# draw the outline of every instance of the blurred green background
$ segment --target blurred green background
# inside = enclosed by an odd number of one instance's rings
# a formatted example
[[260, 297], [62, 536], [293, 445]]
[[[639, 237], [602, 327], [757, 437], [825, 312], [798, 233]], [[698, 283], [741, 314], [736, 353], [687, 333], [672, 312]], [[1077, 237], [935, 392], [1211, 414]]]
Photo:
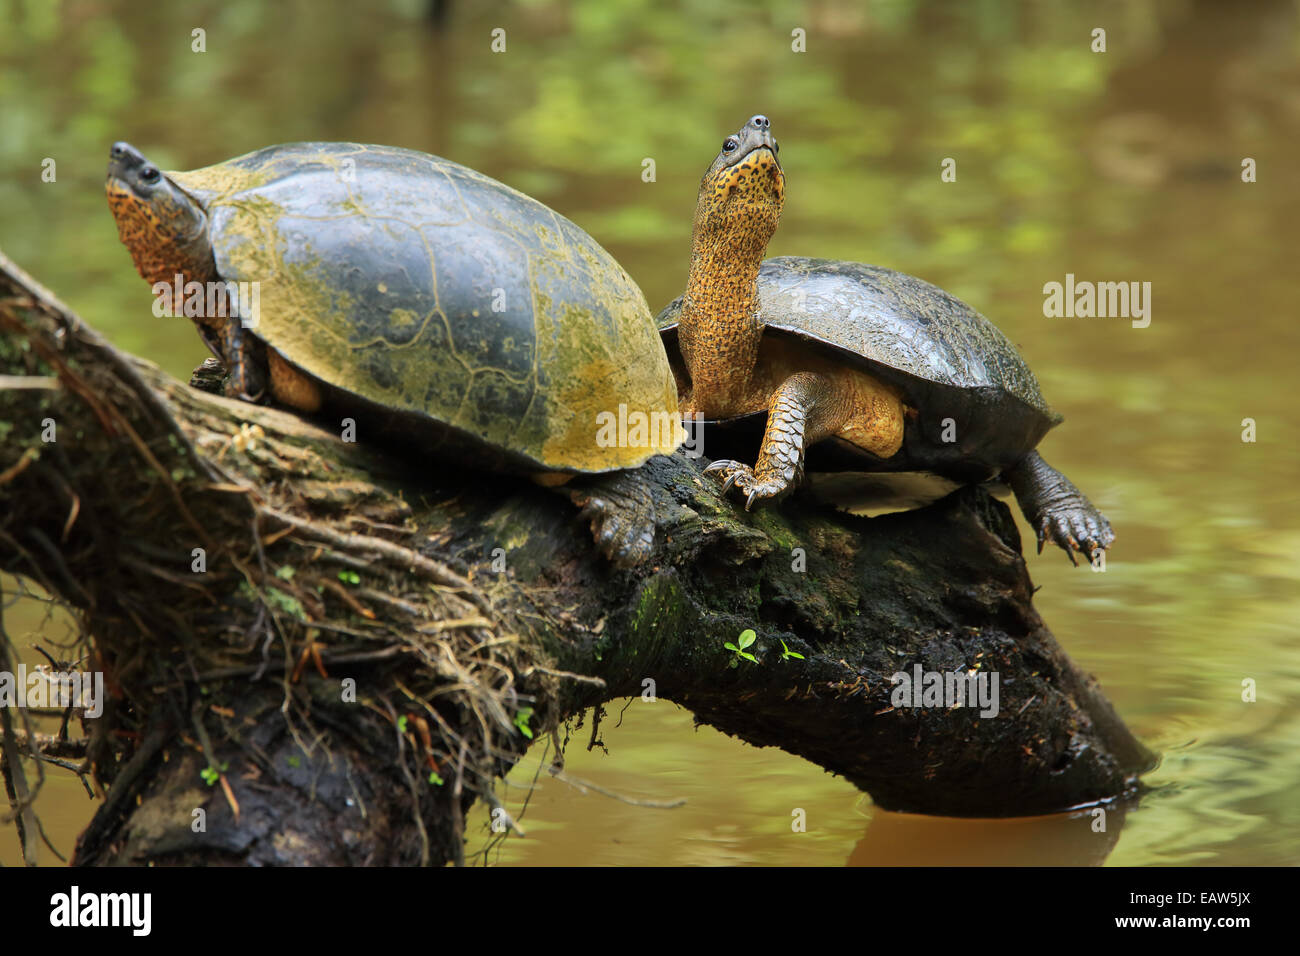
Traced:
[[[1018, 344], [1066, 421], [1041, 447], [1109, 516], [1119, 535], [1104, 575], [1072, 568], [1059, 552], [1031, 560], [1040, 611], [1073, 657], [1096, 674], [1130, 726], [1165, 756], [1146, 796], [1093, 835], [1090, 816], [995, 822], [933, 820], [880, 812], [850, 786], [789, 755], [749, 748], [693, 723], [670, 703], [634, 704], [602, 730], [609, 753], [570, 746], [568, 772], [642, 799], [688, 798], [680, 810], [636, 808], [544, 777], [522, 820], [530, 835], [492, 847], [488, 858], [507, 863], [714, 863], [961, 862], [1286, 864], [1300, 862], [1300, 587], [1295, 364], [1300, 355], [1294, 253], [1300, 228], [1300, 6], [1293, 0], [1119, 0], [1107, 3], [790, 0], [598, 0], [503, 2], [185, 2], [0, 0], [0, 247], [118, 343], [184, 378], [207, 352], [184, 320], [157, 319], [102, 200], [109, 144], [127, 138], [166, 168], [193, 169], [280, 141], [345, 140], [403, 145], [461, 161], [536, 197], [585, 227], [630, 270], [656, 311], [684, 287], [696, 184], [723, 137], [756, 111], [771, 116], [788, 179], [785, 216], [768, 253], [843, 257], [897, 268], [937, 283], [990, 317]], [[1127, 320], [1044, 318], [1042, 286], [1069, 273], [1082, 280], [1152, 282], [1152, 325], [1135, 330]], [[56, 772], [40, 804], [47, 829], [65, 853], [93, 808], [76, 781]], [[54, 627], [29, 603], [7, 613], [8, 631], [26, 645]], [[12, 831], [0, 832], [0, 862], [18, 862]], [[791, 808], [809, 811], [809, 833], [790, 834]], [[471, 826], [471, 850], [488, 843], [483, 814]], [[510, 779], [530, 784], [541, 747]], [[1258, 162], [1258, 183], [1240, 181], [1244, 157]], [[1258, 442], [1241, 442], [1242, 419], [1258, 422]], [[1244, 678], [1258, 682], [1258, 703], [1241, 702]], [[943, 159], [956, 159], [957, 182], [940, 182]], [[512, 786], [501, 795], [518, 812], [526, 791]], [[1106, 53], [1091, 51], [1093, 29], [1106, 29]], [[191, 52], [193, 29], [206, 31], [206, 53]], [[56, 161], [57, 182], [41, 181], [44, 159]], [[656, 182], [641, 181], [643, 159], [656, 161]], [[792, 30], [805, 30], [806, 52], [792, 52]], [[505, 29], [506, 52], [490, 50], [495, 28]]]

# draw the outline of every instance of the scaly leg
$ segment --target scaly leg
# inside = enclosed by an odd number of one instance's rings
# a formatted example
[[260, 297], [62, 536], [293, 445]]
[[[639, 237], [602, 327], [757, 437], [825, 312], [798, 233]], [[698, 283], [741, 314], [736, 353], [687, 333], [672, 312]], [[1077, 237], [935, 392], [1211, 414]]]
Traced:
[[258, 403], [264, 400], [267, 392], [268, 372], [264, 344], [242, 326], [238, 318], [230, 318], [223, 324], [219, 332], [224, 364], [228, 373], [226, 388], [227, 397]]
[[1080, 551], [1090, 556], [1095, 548], [1107, 549], [1115, 537], [1106, 518], [1065, 476], [1048, 465], [1036, 451], [1032, 451], [1012, 468], [1004, 472], [1002, 477], [1011, 487], [1026, 518], [1037, 534], [1039, 554], [1048, 536], [1066, 552], [1072, 562], [1077, 565], [1073, 552]]
[[794, 489], [802, 480], [805, 448], [840, 431], [853, 411], [853, 396], [840, 382], [814, 372], [799, 372], [789, 377], [771, 396], [762, 448], [755, 467], [731, 460], [715, 460], [704, 471], [723, 481], [723, 493], [734, 486], [747, 495], [746, 511], [756, 499], [779, 497]]
[[639, 470], [625, 470], [594, 476], [579, 476], [564, 486], [564, 490], [573, 502], [581, 508], [581, 517], [588, 520], [597, 545], [610, 561], [619, 567], [630, 567], [643, 563], [653, 551], [656, 525], [656, 511], [652, 494]]

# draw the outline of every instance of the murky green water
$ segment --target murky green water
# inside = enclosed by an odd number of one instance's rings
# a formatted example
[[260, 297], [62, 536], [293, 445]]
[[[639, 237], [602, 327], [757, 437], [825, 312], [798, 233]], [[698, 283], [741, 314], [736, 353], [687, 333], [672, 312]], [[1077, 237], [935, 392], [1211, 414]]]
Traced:
[[[1294, 253], [1300, 233], [1300, 28], [1294, 2], [937, 3], [631, 2], [456, 4], [442, 32], [420, 17], [423, 4], [288, 3], [275, 13], [243, 0], [204, 5], [0, 0], [0, 246], [101, 330], [182, 378], [206, 353], [189, 326], [156, 318], [102, 201], [108, 144], [128, 138], [168, 168], [194, 168], [275, 142], [314, 139], [384, 142], [449, 156], [532, 194], [584, 226], [631, 271], [656, 309], [683, 287], [695, 188], [720, 139], [755, 111], [772, 117], [789, 183], [785, 215], [769, 253], [841, 257], [883, 264], [930, 279], [988, 314], [1021, 348], [1066, 422], [1041, 449], [1107, 512], [1119, 534], [1104, 575], [1072, 568], [1058, 552], [1032, 560], [1041, 612], [1073, 657], [1095, 673], [1131, 727], [1165, 755], [1151, 793], [1094, 835], [1087, 817], [992, 822], [935, 820], [878, 812], [850, 786], [793, 757], [728, 741], [668, 703], [634, 703], [602, 730], [609, 753], [585, 751], [585, 730], [570, 747], [568, 773], [637, 800], [688, 799], [678, 810], [632, 806], [544, 777], [522, 820], [529, 833], [491, 852], [502, 863], [625, 863], [1054, 862], [1274, 864], [1300, 862], [1300, 587], [1295, 366], [1300, 353]], [[1043, 285], [1071, 273], [1079, 280], [1151, 282], [1151, 325], [1135, 329], [1127, 319], [1043, 317]], [[48, 830], [65, 853], [92, 808], [77, 782], [55, 776], [41, 805]], [[31, 608], [7, 615], [16, 638], [43, 629]], [[12, 831], [0, 832], [0, 862], [17, 861]], [[540, 751], [510, 777], [519, 787], [531, 781]], [[809, 833], [790, 833], [791, 809], [808, 811]], [[1093, 28], [1107, 29], [1107, 53], [1090, 52]], [[491, 29], [506, 29], [506, 52], [490, 52]], [[207, 53], [190, 52], [193, 29], [206, 30]], [[1244, 157], [1257, 161], [1257, 183], [1241, 182]], [[943, 159], [956, 160], [957, 181], [940, 182]], [[806, 53], [790, 51], [794, 28], [806, 30]], [[1256, 421], [1257, 442], [1241, 441], [1244, 418]], [[57, 182], [41, 181], [44, 159], [55, 160]], [[1256, 682], [1258, 701], [1242, 702], [1244, 679]], [[656, 182], [642, 181], [644, 159], [655, 160]], [[517, 811], [525, 790], [504, 792]]]

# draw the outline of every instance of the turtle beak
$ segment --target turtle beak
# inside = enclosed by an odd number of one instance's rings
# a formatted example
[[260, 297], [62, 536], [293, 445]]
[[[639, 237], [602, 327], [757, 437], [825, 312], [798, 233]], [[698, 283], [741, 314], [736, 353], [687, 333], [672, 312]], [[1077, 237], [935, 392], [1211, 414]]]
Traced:
[[111, 147], [108, 169], [108, 176], [123, 181], [129, 181], [131, 172], [138, 170], [146, 162], [142, 154], [127, 142], [119, 141]]
[[142, 153], [126, 142], [120, 140], [111, 147], [107, 175], [107, 183], [127, 189], [146, 199], [162, 179], [160, 171], [145, 158]]
[[756, 150], [765, 149], [770, 152], [778, 168], [781, 168], [778, 156], [779, 147], [771, 132], [770, 121], [761, 114], [753, 117], [736, 135], [740, 142], [741, 147], [729, 164], [734, 165]]

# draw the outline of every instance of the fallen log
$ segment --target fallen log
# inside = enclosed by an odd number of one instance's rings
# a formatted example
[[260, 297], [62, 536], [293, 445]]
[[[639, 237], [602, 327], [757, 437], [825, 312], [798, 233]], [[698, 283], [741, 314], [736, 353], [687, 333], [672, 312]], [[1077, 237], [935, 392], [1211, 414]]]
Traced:
[[[464, 472], [349, 442], [294, 414], [229, 400], [176, 381], [145, 361], [120, 352], [0, 254], [0, 569], [33, 581], [78, 614], [91, 664], [108, 688], [103, 713], [85, 723], [86, 775], [107, 797], [77, 846], [76, 864], [436, 864], [463, 860], [465, 811], [479, 798], [499, 808], [493, 784], [536, 741], [584, 710], [616, 698], [650, 693], [689, 708], [699, 720], [757, 746], [780, 746], [850, 780], [887, 809], [961, 816], [1035, 815], [1128, 794], [1151, 761], [1092, 680], [1069, 660], [1037, 613], [1017, 529], [1006, 506], [982, 488], [965, 488], [924, 509], [865, 519], [797, 495], [779, 507], [744, 513], [680, 453], [645, 466], [657, 505], [656, 553], [646, 566], [618, 570], [601, 557], [568, 497], [517, 479]], [[952, 707], [952, 689], [981, 674], [997, 700]], [[7, 780], [23, 770], [8, 759]]]

